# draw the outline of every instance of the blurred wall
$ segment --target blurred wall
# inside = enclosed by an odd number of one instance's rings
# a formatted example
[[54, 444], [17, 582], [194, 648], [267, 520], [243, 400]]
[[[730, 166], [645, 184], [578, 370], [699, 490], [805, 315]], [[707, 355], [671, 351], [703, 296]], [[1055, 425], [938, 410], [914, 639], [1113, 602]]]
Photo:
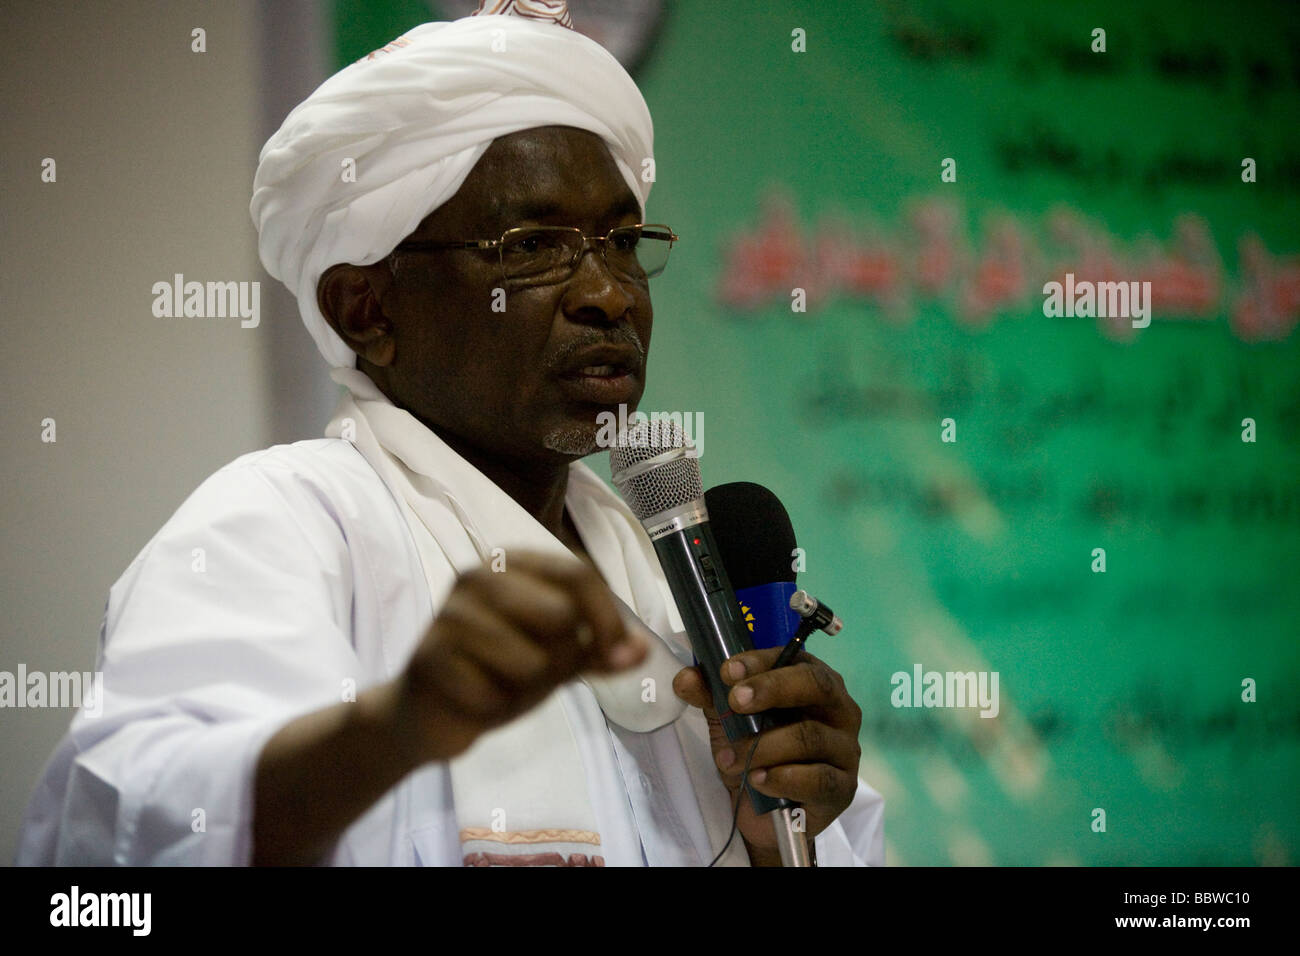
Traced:
[[[91, 670], [107, 589], [201, 479], [229, 460], [269, 443], [267, 358], [269, 281], [258, 266], [248, 204], [260, 137], [258, 12], [251, 3], [54, 3], [8, 3], [0, 17], [5, 38], [0, 218], [6, 229], [0, 267], [7, 343], [2, 356], [4, 391], [0, 572], [0, 671]], [[72, 709], [0, 709], [0, 860], [11, 861], [20, 817], [40, 770], [73, 716]], [[242, 329], [240, 318], [157, 318], [151, 286], [178, 273], [190, 281], [262, 281], [260, 325]], [[205, 30], [206, 53], [192, 52], [194, 28]], [[42, 160], [54, 158], [55, 182], [42, 182]], [[42, 441], [43, 419], [54, 419], [54, 442]]]

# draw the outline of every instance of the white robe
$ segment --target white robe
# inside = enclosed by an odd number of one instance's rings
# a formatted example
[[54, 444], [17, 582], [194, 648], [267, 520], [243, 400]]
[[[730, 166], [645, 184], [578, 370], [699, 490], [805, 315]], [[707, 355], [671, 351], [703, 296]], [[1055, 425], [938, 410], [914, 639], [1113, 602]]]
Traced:
[[[392, 494], [350, 442], [321, 438], [244, 455], [208, 478], [150, 541], [112, 588], [101, 629], [97, 668], [105, 673], [101, 716], [80, 712], [42, 774], [27, 810], [16, 856], [17, 864], [245, 865], [252, 859], [253, 775], [261, 748], [276, 731], [297, 716], [338, 703], [350, 685], [357, 691], [396, 677], [453, 585], [450, 576], [440, 594], [430, 592], [411, 533]], [[601, 722], [573, 728], [582, 753], [607, 865], [704, 865], [715, 853], [699, 806], [728, 798], [713, 768], [704, 715], [691, 707], [676, 724], [641, 735]], [[343, 832], [328, 860], [335, 865], [461, 865], [462, 854], [446, 764], [432, 762], [409, 774]], [[815, 841], [819, 865], [883, 865], [883, 799], [861, 780], [853, 805]], [[582, 508], [569, 509], [588, 547], [599, 530], [581, 521]], [[556, 693], [592, 696], [587, 686], [575, 680]], [[584, 482], [570, 482], [570, 495], [583, 494]]]

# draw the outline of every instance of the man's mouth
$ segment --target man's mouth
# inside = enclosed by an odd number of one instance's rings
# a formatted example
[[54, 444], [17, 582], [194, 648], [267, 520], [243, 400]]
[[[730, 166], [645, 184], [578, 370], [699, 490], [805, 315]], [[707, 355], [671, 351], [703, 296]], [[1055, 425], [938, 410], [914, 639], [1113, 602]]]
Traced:
[[610, 365], [582, 367], [575, 373], [561, 377], [561, 389], [572, 398], [580, 402], [608, 406], [629, 403], [635, 400], [639, 387], [638, 378], [629, 370]]
[[637, 350], [622, 346], [599, 346], [582, 350], [567, 363], [560, 375], [561, 387], [571, 398], [584, 403], [603, 405], [615, 405], [635, 401], [640, 385], [641, 358]]
[[598, 366], [586, 366], [580, 369], [575, 373], [575, 377], [587, 377], [610, 378], [617, 377], [628, 374], [629, 370], [622, 366], [610, 365], [602, 365]]
[[586, 404], [609, 406], [635, 402], [643, 385], [645, 350], [632, 333], [614, 338], [579, 338], [558, 349], [551, 366], [562, 390], [570, 400]]

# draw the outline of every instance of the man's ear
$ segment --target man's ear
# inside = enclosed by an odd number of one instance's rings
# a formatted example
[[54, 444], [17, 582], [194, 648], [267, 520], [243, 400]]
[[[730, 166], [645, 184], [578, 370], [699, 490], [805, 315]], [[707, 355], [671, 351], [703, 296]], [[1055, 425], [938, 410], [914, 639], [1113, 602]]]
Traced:
[[384, 314], [381, 304], [382, 297], [392, 277], [385, 262], [369, 266], [342, 264], [331, 266], [321, 277], [317, 285], [318, 307], [333, 330], [361, 357], [375, 366], [387, 366], [393, 362], [396, 347], [391, 320]]

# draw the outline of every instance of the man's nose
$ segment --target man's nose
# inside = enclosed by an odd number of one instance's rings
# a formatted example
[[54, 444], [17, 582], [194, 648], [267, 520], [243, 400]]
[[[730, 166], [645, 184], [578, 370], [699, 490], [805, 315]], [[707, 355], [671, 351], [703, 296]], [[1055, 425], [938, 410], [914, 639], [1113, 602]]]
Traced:
[[606, 262], [600, 243], [593, 239], [586, 238], [575, 269], [567, 284], [564, 300], [565, 312], [572, 318], [593, 321], [615, 322], [626, 316], [636, 303], [636, 298], [628, 285], [612, 272]]

